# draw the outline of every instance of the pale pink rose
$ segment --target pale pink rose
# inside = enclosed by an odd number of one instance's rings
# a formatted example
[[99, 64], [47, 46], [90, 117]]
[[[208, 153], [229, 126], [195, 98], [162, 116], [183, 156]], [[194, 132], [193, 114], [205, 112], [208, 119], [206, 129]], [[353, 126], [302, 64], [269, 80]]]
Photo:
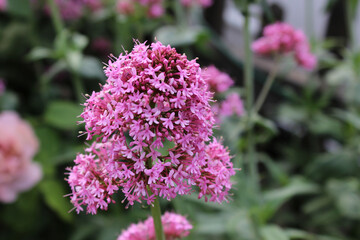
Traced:
[[18, 194], [34, 186], [42, 177], [42, 171], [39, 164], [32, 162], [32, 159], [38, 149], [38, 141], [30, 125], [21, 119], [15, 112], [7, 111], [0, 114], [0, 202], [10, 203], [16, 200]]

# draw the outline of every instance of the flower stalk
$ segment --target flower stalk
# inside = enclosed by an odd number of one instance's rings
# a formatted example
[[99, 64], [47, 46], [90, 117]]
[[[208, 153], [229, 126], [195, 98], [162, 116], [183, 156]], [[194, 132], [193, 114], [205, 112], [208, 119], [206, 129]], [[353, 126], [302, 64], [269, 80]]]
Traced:
[[270, 90], [277, 75], [278, 71], [278, 60], [277, 56], [275, 62], [275, 67], [271, 70], [259, 95], [255, 103], [254, 110], [254, 114], [258, 113], [260, 110]]
[[156, 198], [152, 206], [151, 207], [151, 213], [153, 218], [155, 230], [156, 236], [156, 240], [165, 240], [165, 237], [162, 224], [161, 217], [161, 210], [159, 201], [157, 197]]
[[244, 31], [244, 40], [245, 58], [244, 67], [245, 69], [244, 74], [246, 93], [246, 106], [248, 114], [249, 114], [248, 119], [248, 125], [247, 127], [248, 131], [247, 135], [248, 147], [247, 158], [249, 166], [250, 176], [252, 188], [255, 193], [255, 196], [257, 196], [259, 190], [258, 181], [257, 162], [255, 154], [255, 145], [252, 126], [252, 117], [253, 113], [252, 113], [254, 98], [254, 94], [253, 71], [253, 58], [251, 50], [251, 38], [249, 28], [249, 17], [248, 13], [245, 14]]

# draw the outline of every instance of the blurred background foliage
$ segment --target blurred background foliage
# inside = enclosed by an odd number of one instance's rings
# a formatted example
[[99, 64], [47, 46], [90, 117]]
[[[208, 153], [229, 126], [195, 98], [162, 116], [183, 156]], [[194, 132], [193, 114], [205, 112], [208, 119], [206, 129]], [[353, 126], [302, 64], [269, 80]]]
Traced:
[[[165, 1], [165, 14], [158, 18], [149, 18], [140, 6], [132, 15], [117, 13], [114, 0], [102, 0], [103, 7], [97, 11], [87, 11], [77, 19], [64, 21], [54, 16], [55, 12], [44, 13], [43, 7], [51, 1], [8, 0], [7, 9], [0, 12], [0, 77], [4, 79], [6, 90], [0, 96], [0, 110], [15, 110], [32, 125], [40, 142], [40, 149], [34, 160], [40, 163], [43, 169], [43, 180], [32, 189], [20, 195], [16, 202], [9, 204], [0, 204], [0, 239], [63, 239], [76, 240], [87, 239], [106, 240], [115, 239], [120, 232], [132, 223], [145, 219], [149, 214], [147, 207], [138, 204], [126, 210], [121, 202], [123, 196], [118, 194], [117, 203], [110, 206], [110, 210], [93, 216], [69, 212], [72, 208], [68, 197], [63, 197], [71, 191], [64, 180], [66, 167], [71, 166], [76, 154], [84, 149], [84, 137], [78, 133], [84, 126], [76, 124], [85, 99], [84, 94], [96, 91], [105, 80], [103, 69], [111, 52], [115, 57], [125, 50], [132, 50], [133, 39], [151, 42], [156, 38], [165, 44], [170, 44], [191, 58], [198, 57], [203, 67], [213, 64], [231, 75], [236, 81], [236, 86], [230, 90], [244, 95], [243, 62], [223, 40], [222, 16], [224, 7], [221, 0], [215, 0], [214, 5], [206, 9], [196, 6], [186, 9], [177, 1]], [[230, 202], [221, 204], [207, 203], [192, 196], [179, 197], [171, 202], [161, 201], [162, 210], [175, 211], [188, 217], [195, 226], [188, 239], [281, 240], [299, 239], [308, 240], [360, 240], [360, 107], [360, 51], [351, 44], [351, 28], [358, 27], [351, 24], [358, 12], [344, 13], [349, 32], [341, 39], [327, 38], [323, 41], [312, 39], [312, 46], [319, 59], [318, 69], [312, 73], [302, 73], [307, 80], [300, 84], [287, 81], [289, 64], [285, 59], [281, 64], [281, 71], [261, 112], [253, 117], [261, 190], [256, 196], [250, 182], [244, 152], [247, 148], [247, 119], [233, 116], [224, 119], [216, 133], [230, 149], [235, 167], [242, 167], [233, 179], [234, 183]], [[267, 23], [278, 19], [271, 5], [266, 0], [242, 1], [233, 1], [242, 14], [249, 15], [248, 4], [260, 7]], [[264, 70], [256, 66], [255, 77], [255, 88], [260, 88], [266, 76]], [[341, 1], [329, 0], [327, 11], [333, 12]], [[358, 1], [351, 0], [347, 9], [357, 9]]]

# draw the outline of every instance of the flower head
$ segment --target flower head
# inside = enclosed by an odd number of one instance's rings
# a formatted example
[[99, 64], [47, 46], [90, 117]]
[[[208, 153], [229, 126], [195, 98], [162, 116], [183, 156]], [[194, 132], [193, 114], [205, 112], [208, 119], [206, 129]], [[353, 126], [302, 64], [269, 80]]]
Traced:
[[[138, 43], [131, 52], [115, 58], [109, 62], [105, 72], [108, 79], [106, 83], [99, 92], [93, 92], [84, 105], [85, 109], [81, 116], [85, 125], [88, 140], [96, 138], [95, 142], [86, 150], [87, 154], [79, 154], [75, 160], [76, 165], [71, 169], [67, 180], [72, 188], [72, 195], [71, 200], [79, 212], [83, 210], [82, 205], [87, 205], [87, 212], [95, 213], [98, 208], [107, 210], [107, 205], [113, 201], [111, 195], [120, 188], [131, 206], [136, 201], [152, 204], [156, 195], [170, 200], [178, 195], [191, 194], [193, 185], [198, 186], [202, 195], [211, 195], [210, 201], [225, 201], [225, 194], [218, 195], [219, 191], [227, 192], [225, 185], [229, 187], [230, 179], [218, 182], [220, 188], [216, 191], [210, 191], [207, 186], [212, 184], [215, 179], [207, 171], [214, 156], [208, 153], [206, 144], [211, 138], [214, 119], [209, 102], [212, 94], [207, 90], [207, 85], [201, 74], [201, 69], [195, 60], [188, 60], [186, 56], [177, 53], [175, 49], [157, 42], [150, 46]], [[223, 149], [224, 158], [230, 159], [227, 149]], [[225, 164], [231, 173], [232, 165]]]
[[4, 112], [0, 114], [0, 192], [0, 202], [4, 202], [8, 203], [16, 200], [18, 194], [32, 187], [41, 179], [42, 173], [40, 166], [36, 163], [32, 162], [32, 159], [38, 148], [38, 142], [30, 125], [20, 119], [18, 115], [14, 112]]
[[211, 65], [206, 68], [203, 72], [203, 76], [206, 81], [207, 81], [210, 91], [214, 92], [214, 93], [227, 91], [233, 84], [234, 86], [234, 82], [233, 80], [227, 73], [219, 71], [215, 66]]
[[[162, 223], [165, 236], [166, 240], [173, 240], [182, 238], [187, 236], [192, 228], [192, 226], [185, 217], [174, 213], [166, 212], [161, 218]], [[143, 222], [138, 222], [140, 223], [130, 225], [130, 227], [122, 232], [118, 237], [117, 240], [142, 240], [140, 239], [155, 240], [156, 238], [154, 228], [153, 218], [149, 217], [148, 219]]]
[[295, 59], [298, 64], [306, 69], [311, 70], [316, 66], [316, 58], [310, 51], [309, 44], [306, 37], [303, 32], [299, 30], [295, 30], [291, 25], [284, 23], [279, 22], [272, 24], [265, 27], [263, 33], [264, 36], [257, 40], [253, 43], [252, 48], [256, 53], [264, 55], [275, 53], [283, 54], [293, 52], [295, 55]]

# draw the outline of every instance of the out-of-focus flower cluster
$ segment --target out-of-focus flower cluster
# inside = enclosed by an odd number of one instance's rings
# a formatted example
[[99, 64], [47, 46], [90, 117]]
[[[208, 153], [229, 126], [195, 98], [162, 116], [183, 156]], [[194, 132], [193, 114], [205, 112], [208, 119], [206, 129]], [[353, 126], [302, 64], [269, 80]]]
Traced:
[[25, 122], [14, 112], [7, 111], [0, 114], [0, 202], [10, 203], [16, 200], [18, 194], [34, 186], [42, 177], [42, 172], [40, 166], [36, 163], [31, 161], [38, 148], [38, 142], [29, 124]]
[[200, 6], [205, 8], [211, 6], [213, 4], [213, 0], [180, 0], [182, 5], [184, 5], [186, 7], [190, 7], [194, 5], [200, 5]]
[[[243, 116], [245, 112], [244, 108], [243, 103], [239, 95], [235, 92], [228, 94], [224, 100], [220, 100], [212, 105], [212, 110], [214, 114], [217, 123], [221, 123], [221, 118], [232, 116], [232, 115]], [[206, 67], [202, 74], [208, 85], [209, 90], [215, 93], [215, 97], [219, 93], [223, 93], [227, 91], [230, 87], [234, 85], [234, 81], [228, 74], [217, 69], [214, 65]]]
[[0, 11], [5, 11], [7, 7], [7, 0], [0, 0]]
[[273, 24], [272, 24], [265, 27], [263, 33], [264, 36], [258, 39], [253, 43], [252, 48], [256, 53], [264, 55], [275, 54], [283, 54], [292, 52], [297, 63], [301, 66], [306, 69], [311, 70], [316, 66], [317, 60], [315, 56], [311, 53], [308, 41], [304, 33], [300, 30], [295, 30], [291, 25], [284, 23], [278, 22]]
[[151, 204], [157, 195], [169, 200], [179, 195], [190, 194], [194, 185], [198, 187], [200, 192], [199, 197], [210, 197], [210, 201], [222, 202], [226, 197], [231, 186], [230, 177], [235, 174], [227, 149], [215, 140], [207, 146], [206, 142], [211, 140], [214, 119], [209, 102], [212, 94], [208, 90], [208, 86], [201, 73], [201, 69], [195, 59], [189, 61], [186, 56], [177, 53], [175, 49], [157, 42], [149, 46], [138, 43], [131, 52], [109, 61], [105, 72], [108, 80], [99, 92], [93, 92], [84, 105], [85, 109], [81, 116], [84, 120], [88, 140], [96, 138], [95, 142], [86, 150], [87, 154], [79, 154], [75, 160], [76, 165], [71, 169], [67, 180], [72, 188], [71, 200], [78, 212], [83, 210], [82, 206], [87, 204], [87, 212], [95, 214], [98, 208], [107, 209], [109, 203], [113, 201], [112, 194], [120, 188], [131, 206], [136, 201]]
[[164, 13], [165, 12], [163, 4], [164, 0], [118, 0], [117, 3], [117, 11], [122, 14], [126, 15], [130, 15], [134, 13], [137, 5], [145, 9], [149, 18], [156, 18], [161, 17]]
[[[189, 232], [192, 228], [192, 226], [185, 217], [174, 213], [166, 212], [161, 218], [164, 234], [166, 240], [173, 240], [182, 238], [188, 236]], [[130, 227], [122, 232], [116, 240], [138, 240], [142, 239], [151, 240], [155, 240], [156, 238], [154, 228], [154, 224], [153, 219], [154, 218], [150, 217], [143, 222], [135, 224], [130, 225]]]
[[[103, 5], [101, 0], [54, 0], [54, 1], [58, 8], [61, 16], [64, 20], [75, 20], [83, 16], [84, 13], [86, 9], [88, 9], [92, 11], [96, 11], [102, 8]], [[49, 14], [50, 14], [50, 6], [46, 5], [45, 7], [45, 11]]]

